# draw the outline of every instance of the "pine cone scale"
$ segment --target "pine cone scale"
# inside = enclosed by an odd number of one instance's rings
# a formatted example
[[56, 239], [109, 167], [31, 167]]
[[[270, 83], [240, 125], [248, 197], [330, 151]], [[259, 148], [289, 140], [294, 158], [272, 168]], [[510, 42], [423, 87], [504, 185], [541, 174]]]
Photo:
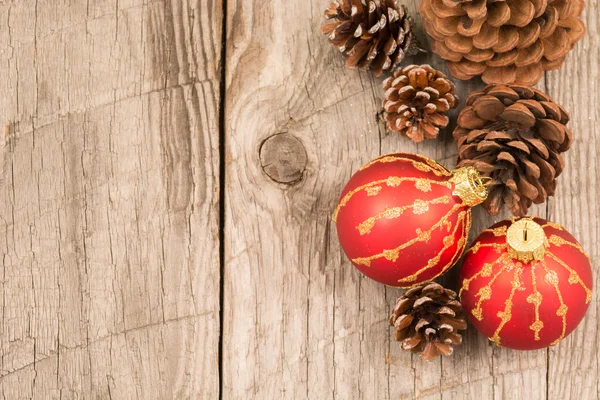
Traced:
[[445, 75], [428, 65], [412, 65], [397, 69], [392, 77], [387, 78], [383, 83], [385, 94], [383, 108], [385, 112], [384, 116], [389, 131], [396, 131], [418, 143], [426, 138], [431, 139], [437, 137], [439, 130], [448, 124], [449, 120], [445, 113], [449, 110], [456, 107], [458, 103], [454, 85], [449, 81]]
[[466, 329], [467, 325], [465, 316], [460, 303], [457, 299], [456, 293], [443, 287], [437, 283], [429, 282], [414, 287], [399, 297], [389, 320], [390, 324], [395, 327], [394, 338], [400, 342], [401, 349], [415, 353], [420, 353], [421, 357], [427, 360], [431, 360], [440, 355], [450, 355], [453, 350], [453, 346], [462, 343], [462, 338], [458, 331]]
[[461, 112], [458, 118], [458, 125], [453, 134], [458, 146], [458, 166], [472, 165], [492, 180], [488, 198], [483, 204], [490, 214], [496, 215], [505, 204], [516, 215], [525, 215], [529, 207], [534, 203], [541, 203], [554, 193], [557, 178], [564, 167], [564, 162], [560, 153], [568, 149], [572, 141], [572, 134], [566, 126], [569, 120], [568, 113], [545, 94], [539, 90], [520, 85], [489, 85], [482, 91], [475, 92], [466, 100], [466, 106]]
[[585, 33], [585, 26], [579, 17], [583, 8], [583, 0], [500, 0], [496, 1], [476, 0], [460, 2], [445, 0], [422, 0], [420, 8], [425, 28], [433, 40], [432, 49], [441, 57], [448, 61], [451, 73], [459, 79], [469, 79], [480, 74], [486, 83], [513, 83], [517, 80], [527, 84], [534, 84], [540, 79], [544, 71], [560, 67], [567, 53]]
[[510, 18], [506, 23], [521, 28], [529, 24], [533, 19], [536, 12], [534, 5], [530, 1], [524, 0], [507, 0], [506, 2], [511, 12]]
[[379, 76], [401, 61], [412, 46], [413, 36], [411, 20], [406, 11], [405, 6], [397, 4], [396, 0], [367, 0], [365, 8], [360, 0], [340, 0], [330, 4], [329, 8], [325, 10], [325, 17], [335, 22], [325, 24], [322, 28], [322, 33], [329, 36], [330, 43], [339, 49], [346, 59], [346, 66], [353, 68], [372, 69], [375, 76]]
[[432, 361], [436, 357], [440, 354], [439, 353], [437, 349], [434, 344], [435, 343], [429, 342], [421, 354], [422, 358], [428, 361]]
[[471, 20], [482, 19], [487, 15], [486, 0], [475, 0], [467, 3], [462, 7], [463, 9]]
[[511, 11], [508, 5], [504, 2], [500, 1], [491, 4], [491, 9], [488, 15], [487, 21], [489, 25], [498, 28], [506, 24], [510, 19]]

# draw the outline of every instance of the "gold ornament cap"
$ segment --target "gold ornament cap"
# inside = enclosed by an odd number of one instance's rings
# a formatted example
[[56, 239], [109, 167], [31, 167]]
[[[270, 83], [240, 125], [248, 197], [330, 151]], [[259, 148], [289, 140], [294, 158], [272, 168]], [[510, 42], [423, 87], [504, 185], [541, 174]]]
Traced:
[[529, 263], [534, 260], [539, 260], [543, 259], [548, 242], [546, 235], [542, 227], [531, 218], [523, 218], [516, 221], [508, 228], [506, 236], [508, 246], [508, 252], [509, 256], [522, 262]]
[[478, 171], [473, 167], [469, 166], [467, 167], [462, 167], [452, 171], [452, 177], [450, 178], [450, 182], [454, 183], [455, 187], [452, 194], [460, 197], [465, 204], [472, 207], [485, 201], [488, 195], [488, 191], [486, 185], [490, 178], [486, 177], [482, 177]]

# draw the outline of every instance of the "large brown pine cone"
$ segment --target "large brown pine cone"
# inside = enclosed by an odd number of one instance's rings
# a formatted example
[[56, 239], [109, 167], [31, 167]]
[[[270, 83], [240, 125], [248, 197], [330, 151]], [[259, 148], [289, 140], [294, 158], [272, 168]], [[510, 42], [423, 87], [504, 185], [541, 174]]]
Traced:
[[449, 119], [446, 114], [447, 111], [456, 107], [458, 103], [458, 98], [455, 94], [455, 86], [444, 74], [425, 64], [420, 66], [412, 65], [402, 68], [398, 68], [391, 77], [384, 80], [385, 98], [383, 105], [388, 128], [391, 131], [397, 131], [416, 142], [421, 142], [424, 138], [433, 139], [438, 135], [439, 129], [447, 126]]
[[426, 360], [430, 361], [441, 354], [450, 355], [453, 351], [453, 346], [460, 344], [463, 340], [458, 331], [467, 329], [465, 314], [455, 292], [433, 282], [427, 282], [410, 289], [403, 295], [399, 297], [389, 320], [390, 325], [395, 326], [395, 339], [401, 342], [400, 346], [403, 350], [418, 353]]
[[466, 106], [459, 115], [456, 128], [453, 134], [458, 146], [458, 166], [473, 166], [483, 174], [492, 178], [488, 199], [482, 204], [491, 215], [496, 215], [505, 203], [514, 215], [525, 215], [532, 203], [543, 203], [547, 197], [554, 194], [556, 186], [556, 179], [564, 169], [564, 161], [560, 153], [568, 150], [572, 142], [572, 132], [565, 126], [569, 120], [569, 114], [548, 96], [539, 90], [521, 85], [489, 85], [482, 90], [471, 93], [466, 102]]
[[322, 32], [329, 36], [330, 43], [338, 48], [346, 58], [346, 66], [372, 70], [375, 76], [379, 76], [385, 71], [395, 66], [402, 60], [413, 45], [413, 35], [410, 18], [405, 6], [397, 4], [396, 0], [365, 0], [349, 0], [333, 1], [325, 12], [326, 19], [334, 21], [322, 26]]
[[433, 39], [432, 48], [439, 56], [448, 61], [449, 69], [456, 78], [467, 79], [480, 75], [485, 83], [511, 83], [518, 82], [532, 85], [539, 81], [545, 70], [557, 69], [562, 65], [567, 53], [585, 33], [585, 24], [578, 18], [584, 7], [584, 0], [422, 0], [420, 10], [426, 30]]

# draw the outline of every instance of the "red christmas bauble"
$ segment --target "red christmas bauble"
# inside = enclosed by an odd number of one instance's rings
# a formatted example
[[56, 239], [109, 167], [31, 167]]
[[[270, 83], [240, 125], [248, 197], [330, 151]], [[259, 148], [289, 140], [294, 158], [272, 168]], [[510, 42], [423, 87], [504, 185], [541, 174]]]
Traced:
[[532, 350], [554, 345], [572, 332], [584, 316], [592, 296], [592, 270], [590, 260], [576, 239], [560, 225], [538, 218], [514, 218], [501, 222], [482, 232], [466, 253], [461, 273], [461, 283], [460, 296], [467, 315], [477, 329], [498, 345], [513, 349]]
[[399, 287], [410, 287], [441, 275], [457, 261], [465, 247], [471, 223], [471, 207], [483, 201], [487, 195], [487, 191], [475, 169], [468, 167], [451, 172], [436, 162], [416, 154], [398, 153], [383, 156], [371, 161], [354, 174], [342, 192], [334, 217], [341, 246], [353, 265], [370, 278], [387, 285]]

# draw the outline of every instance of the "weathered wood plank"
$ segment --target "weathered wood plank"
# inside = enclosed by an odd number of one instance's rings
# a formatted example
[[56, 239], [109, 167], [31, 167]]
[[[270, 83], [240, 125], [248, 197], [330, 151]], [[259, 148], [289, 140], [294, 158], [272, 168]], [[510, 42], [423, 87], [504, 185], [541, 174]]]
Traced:
[[571, 149], [564, 155], [566, 168], [559, 180], [556, 197], [550, 204], [549, 218], [565, 226], [580, 242], [590, 257], [594, 267], [595, 282], [594, 295], [582, 324], [568, 337], [555, 347], [549, 350], [548, 399], [600, 399], [600, 385], [598, 377], [600, 365], [599, 350], [600, 304], [597, 292], [600, 282], [599, 268], [600, 254], [598, 243], [600, 236], [600, 210], [598, 204], [600, 167], [598, 163], [600, 144], [597, 137], [600, 114], [597, 104], [600, 100], [600, 81], [598, 65], [600, 54], [598, 47], [598, 27], [600, 19], [600, 9], [597, 1], [589, 1], [586, 5], [583, 17], [588, 29], [586, 36], [574, 48], [561, 69], [547, 74], [547, 92], [570, 112], [571, 120], [568, 126], [574, 134], [575, 141]]
[[[82, 4], [27, 0], [0, 4], [0, 122], [5, 128], [0, 144], [0, 256], [2, 260], [2, 337], [0, 341], [0, 388], [5, 398], [89, 397], [108, 398], [217, 398], [219, 279], [218, 244], [218, 150], [219, 78], [222, 2], [98, 0]], [[386, 288], [362, 276], [350, 264], [339, 247], [331, 214], [344, 183], [361, 165], [380, 154], [398, 151], [416, 151], [453, 168], [456, 150], [450, 134], [454, 121], [438, 140], [417, 145], [395, 135], [387, 135], [377, 116], [383, 97], [381, 81], [368, 73], [346, 70], [338, 53], [318, 34], [325, 2], [228, 1], [226, 127], [226, 205], [223, 351], [223, 398], [492, 399], [598, 399], [598, 304], [595, 298], [583, 325], [556, 349], [520, 353], [494, 347], [472, 328], [452, 357], [428, 363], [402, 352], [392, 340], [386, 317], [400, 290]], [[597, 4], [592, 3], [587, 10], [588, 37], [578, 46], [561, 71], [549, 74], [545, 84], [550, 94], [573, 113], [571, 127], [579, 138], [569, 154], [556, 199], [531, 211], [566, 225], [581, 241], [595, 263], [600, 257], [593, 247], [600, 235], [595, 197], [598, 170], [594, 156], [600, 151], [592, 133], [597, 120]], [[471, 236], [509, 214], [491, 218], [478, 208]], [[446, 72], [443, 62], [432, 55], [419, 55], [404, 62], [429, 63]], [[457, 82], [462, 102], [481, 81]], [[456, 285], [458, 266], [441, 279], [446, 285]], [[407, 3], [419, 26], [416, 0]]]
[[[383, 96], [380, 79], [345, 69], [338, 55], [317, 32], [322, 21], [320, 1], [282, 6], [274, 2], [231, 2], [228, 15], [227, 122], [227, 230], [233, 234], [226, 238], [224, 394], [234, 396], [249, 392], [260, 398], [276, 392], [284, 397], [335, 398], [515, 398], [546, 399], [547, 351], [518, 352], [495, 348], [472, 328], [453, 357], [429, 364], [401, 352], [391, 338], [385, 321], [391, 305], [402, 291], [384, 288], [355, 272], [340, 250], [334, 226], [329, 219], [344, 183], [360, 165], [379, 154], [397, 151], [417, 151], [453, 168], [457, 150], [450, 136], [452, 124], [438, 140], [417, 145], [393, 135], [385, 135], [385, 129], [376, 120]], [[297, 138], [303, 145], [309, 160], [302, 179], [288, 186], [274, 182], [260, 169], [261, 142], [281, 131]], [[493, 218], [477, 208], [471, 236], [507, 216], [508, 212]], [[482, 81], [456, 82], [463, 102], [470, 91], [483, 86]], [[405, 62], [428, 62], [445, 71], [443, 62], [431, 55], [422, 55]], [[456, 285], [458, 266], [442, 280], [449, 285]], [[531, 208], [531, 215], [547, 216], [546, 205]], [[418, 24], [415, 2], [408, 2]], [[280, 161], [289, 167], [284, 158], [299, 159], [290, 153]], [[282, 155], [293, 150], [281, 144]], [[298, 15], [311, 15], [309, 22]]]
[[[335, 232], [330, 222], [331, 212], [344, 182], [354, 169], [379, 153], [379, 140], [375, 116], [378, 107], [366, 93], [372, 90], [368, 75], [346, 70], [339, 59], [317, 33], [321, 22], [322, 3], [314, 1], [288, 3], [256, 1], [228, 2], [227, 124], [226, 263], [225, 267], [224, 398], [252, 397], [313, 398], [352, 398], [388, 388], [372, 385], [371, 379], [387, 380], [378, 367], [385, 364], [386, 349], [379, 347], [377, 368], [363, 358], [374, 356], [371, 338], [377, 331], [382, 341], [387, 341], [385, 303], [380, 303], [383, 313], [373, 312], [362, 304], [361, 292], [374, 287], [371, 282], [361, 286], [362, 279], [347, 263], [334, 240]], [[270, 179], [261, 169], [259, 151], [264, 140], [283, 131], [299, 139], [309, 157], [302, 180], [292, 185], [280, 184]], [[283, 144], [279, 150], [282, 165], [289, 150]], [[374, 317], [382, 328], [367, 332], [374, 322]]]
[[65, 5], [62, 1], [12, 2], [0, 4], [0, 54], [0, 88], [3, 92], [0, 116], [5, 135], [0, 142], [0, 257], [2, 261], [2, 305], [0, 387], [4, 398], [214, 398], [218, 395], [219, 281], [218, 240], [218, 135], [221, 2], [197, 3], [111, 0]]

